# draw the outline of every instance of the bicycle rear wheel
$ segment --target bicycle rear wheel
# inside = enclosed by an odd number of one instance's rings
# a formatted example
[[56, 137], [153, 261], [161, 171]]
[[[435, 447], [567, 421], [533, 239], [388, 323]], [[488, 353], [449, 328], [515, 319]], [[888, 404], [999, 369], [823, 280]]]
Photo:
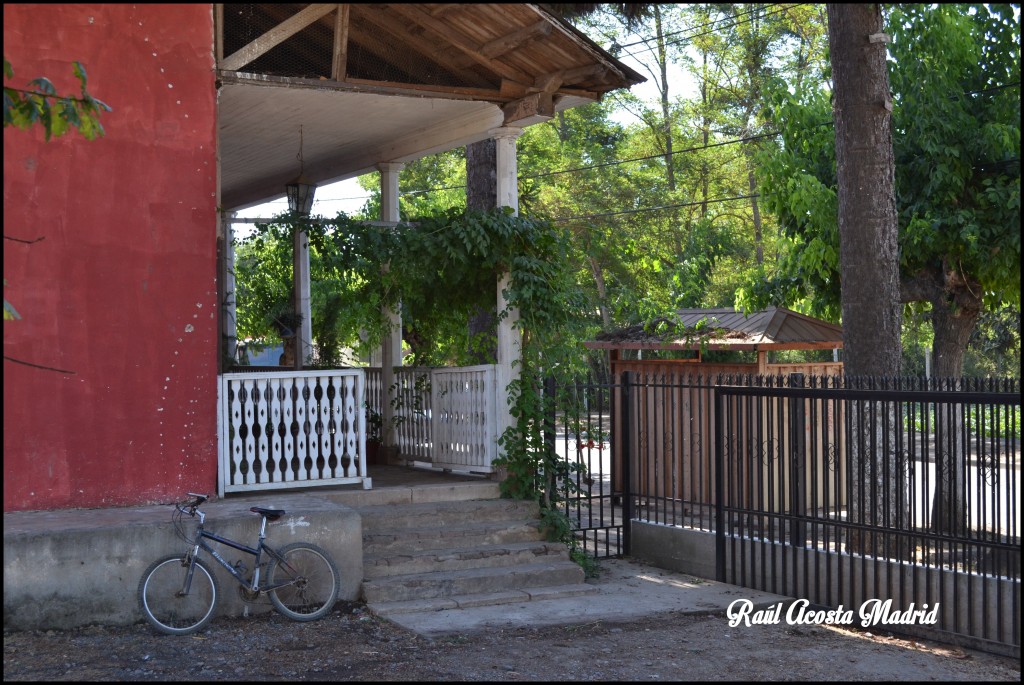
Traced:
[[323, 617], [333, 608], [339, 592], [340, 574], [329, 554], [314, 544], [301, 542], [288, 545], [277, 551], [284, 561], [275, 560], [268, 569], [267, 585], [287, 582], [288, 584], [269, 591], [268, 595], [275, 609], [284, 616], [296, 621], [312, 621]]
[[160, 632], [175, 635], [189, 634], [202, 629], [212, 618], [218, 595], [218, 583], [213, 571], [204, 561], [197, 559], [188, 595], [181, 594], [189, 567], [184, 555], [179, 554], [161, 558], [151, 564], [139, 581], [138, 598], [141, 611], [149, 623]]

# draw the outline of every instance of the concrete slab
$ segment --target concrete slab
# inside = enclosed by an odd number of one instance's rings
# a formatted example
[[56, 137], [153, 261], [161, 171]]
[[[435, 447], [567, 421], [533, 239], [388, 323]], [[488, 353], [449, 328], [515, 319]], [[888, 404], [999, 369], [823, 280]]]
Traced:
[[600, 562], [600, 577], [585, 581], [597, 591], [581, 596], [526, 600], [498, 605], [455, 608], [433, 607], [424, 611], [391, 614], [384, 618], [424, 636], [432, 638], [455, 634], [463, 634], [503, 627], [574, 625], [597, 621], [627, 622], [645, 617], [676, 612], [692, 614], [723, 612], [736, 599], [747, 599], [754, 603], [754, 610], [793, 600], [786, 597], [721, 583], [659, 568], [630, 559], [607, 559]]

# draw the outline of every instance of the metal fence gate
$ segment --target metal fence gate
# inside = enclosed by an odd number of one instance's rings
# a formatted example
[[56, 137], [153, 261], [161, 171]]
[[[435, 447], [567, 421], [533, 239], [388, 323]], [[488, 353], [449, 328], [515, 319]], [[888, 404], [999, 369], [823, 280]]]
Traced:
[[595, 557], [630, 555], [638, 539], [630, 529], [643, 522], [674, 529], [685, 535], [711, 536], [717, 580], [810, 601], [818, 607], [858, 607], [864, 602], [890, 600], [894, 610], [940, 606], [934, 626], [887, 625], [885, 629], [1020, 656], [1021, 395], [1019, 381], [987, 379], [853, 379], [837, 377], [681, 377], [622, 373], [615, 382], [587, 379], [546, 390], [554, 403], [545, 438], [561, 460], [556, 475], [566, 494], [560, 504], [577, 528], [577, 537], [587, 553]]

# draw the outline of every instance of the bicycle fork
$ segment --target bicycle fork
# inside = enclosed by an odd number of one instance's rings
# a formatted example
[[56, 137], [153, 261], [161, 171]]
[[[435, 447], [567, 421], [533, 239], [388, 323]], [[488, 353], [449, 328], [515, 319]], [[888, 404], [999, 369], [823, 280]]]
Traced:
[[180, 598], [189, 594], [196, 564], [195, 561], [197, 559], [200, 547], [197, 543], [192, 550], [185, 555], [182, 562], [183, 566], [187, 565], [188, 569], [186, 573], [182, 589], [179, 594]]

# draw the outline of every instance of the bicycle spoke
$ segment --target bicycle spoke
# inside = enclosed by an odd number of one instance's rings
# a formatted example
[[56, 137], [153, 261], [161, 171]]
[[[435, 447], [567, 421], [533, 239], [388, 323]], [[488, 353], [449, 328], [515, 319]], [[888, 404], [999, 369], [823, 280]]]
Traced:
[[321, 617], [330, 611], [337, 597], [340, 577], [335, 564], [323, 550], [309, 543], [296, 543], [283, 548], [280, 553], [284, 560], [272, 564], [268, 581], [270, 585], [288, 583], [269, 592], [273, 604], [280, 613], [294, 620], [301, 621], [313, 620]]

